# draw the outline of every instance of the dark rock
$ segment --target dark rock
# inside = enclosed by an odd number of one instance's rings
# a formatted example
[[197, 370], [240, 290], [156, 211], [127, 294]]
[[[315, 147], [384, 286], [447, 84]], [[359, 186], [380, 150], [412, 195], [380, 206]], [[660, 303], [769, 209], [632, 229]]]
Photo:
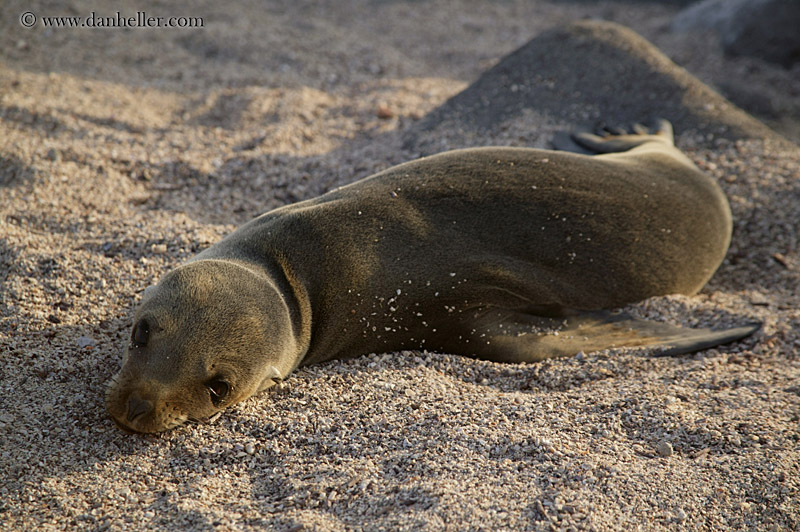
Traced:
[[691, 31], [701, 29], [712, 29], [718, 32], [725, 52], [732, 55], [754, 56], [789, 68], [800, 60], [800, 0], [704, 0], [684, 10], [677, 15], [673, 23], [673, 29], [677, 31]]

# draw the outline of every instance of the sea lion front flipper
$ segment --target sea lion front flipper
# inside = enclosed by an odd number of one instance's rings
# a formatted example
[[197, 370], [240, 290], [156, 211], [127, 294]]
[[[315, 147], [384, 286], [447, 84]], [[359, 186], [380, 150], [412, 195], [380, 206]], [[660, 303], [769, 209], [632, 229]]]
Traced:
[[740, 340], [749, 336], [761, 328], [761, 323], [755, 322], [751, 322], [742, 326], [732, 328], [719, 330], [703, 329], [692, 329], [680, 328], [682, 331], [691, 333], [681, 338], [677, 336], [665, 344], [671, 346], [660, 352], [654, 353], [653, 356], [676, 356], [695, 352]]
[[587, 352], [611, 348], [648, 346], [665, 348], [655, 356], [674, 356], [698, 351], [745, 338], [760, 328], [760, 323], [751, 323], [735, 328], [720, 330], [684, 328], [666, 323], [640, 319], [625, 313], [613, 313], [605, 311], [576, 312], [564, 318], [551, 318], [510, 311], [494, 311], [481, 316], [479, 330], [486, 331], [474, 347], [476, 356], [496, 361], [511, 362], [534, 362], [561, 356], [571, 356], [581, 351]]
[[751, 322], [745, 325], [728, 329], [716, 330], [704, 328], [687, 328], [667, 323], [636, 318], [626, 313], [614, 314], [609, 312], [601, 311], [578, 317], [567, 326], [568, 330], [584, 331], [591, 341], [601, 344], [608, 340], [614, 343], [607, 347], [630, 347], [647, 346], [664, 348], [653, 356], [676, 356], [695, 352], [742, 339], [752, 334], [761, 327], [760, 323]]

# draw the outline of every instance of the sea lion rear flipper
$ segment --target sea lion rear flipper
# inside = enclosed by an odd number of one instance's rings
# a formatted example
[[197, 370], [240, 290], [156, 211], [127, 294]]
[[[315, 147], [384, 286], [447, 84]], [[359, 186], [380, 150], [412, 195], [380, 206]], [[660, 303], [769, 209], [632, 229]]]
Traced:
[[594, 150], [586, 148], [582, 146], [574, 140], [574, 133], [570, 133], [565, 131], [560, 131], [555, 133], [551, 141], [552, 147], [556, 150], [588, 155], [594, 155], [598, 152]]
[[748, 336], [760, 328], [760, 323], [751, 323], [735, 328], [720, 330], [684, 328], [666, 323], [640, 319], [625, 313], [613, 313], [605, 311], [577, 312], [565, 318], [549, 318], [508, 311], [496, 311], [481, 317], [481, 328], [490, 332], [477, 347], [476, 356], [496, 361], [513, 362], [535, 362], [549, 358], [573, 355], [581, 351], [587, 352], [611, 348], [648, 346], [665, 348], [654, 356], [673, 356], [690, 353], [739, 340]]
[[637, 122], [629, 128], [609, 127], [600, 128], [595, 134], [584, 131], [577, 131], [571, 135], [572, 141], [583, 149], [595, 154], [623, 152], [649, 142], [657, 141], [674, 147], [674, 137], [672, 125], [669, 121], [662, 119], [657, 119], [648, 127]]

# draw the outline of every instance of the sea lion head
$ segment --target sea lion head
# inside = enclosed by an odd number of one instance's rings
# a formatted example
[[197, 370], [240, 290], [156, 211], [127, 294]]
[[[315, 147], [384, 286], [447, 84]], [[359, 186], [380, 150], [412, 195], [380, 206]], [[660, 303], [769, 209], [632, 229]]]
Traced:
[[166, 275], [157, 285], [146, 290], [142, 303], [135, 314], [129, 345], [125, 352], [121, 370], [112, 378], [106, 393], [106, 406], [116, 423], [126, 430], [137, 432], [158, 432], [172, 428], [188, 420], [205, 420], [223, 409], [273, 385], [291, 370], [297, 354], [289, 311], [284, 299], [266, 276], [236, 263], [218, 260], [200, 260], [187, 263]]

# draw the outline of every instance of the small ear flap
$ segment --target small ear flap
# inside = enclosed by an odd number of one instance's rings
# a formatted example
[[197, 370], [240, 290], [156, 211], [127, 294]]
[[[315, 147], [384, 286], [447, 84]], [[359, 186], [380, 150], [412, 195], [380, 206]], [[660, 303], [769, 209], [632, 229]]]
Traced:
[[266, 377], [267, 379], [271, 379], [277, 383], [283, 380], [283, 377], [278, 369], [274, 366], [270, 366]]
[[266, 374], [260, 385], [257, 394], [265, 390], [274, 386], [282, 381], [283, 377], [279, 370], [274, 366], [269, 366]]
[[143, 299], [145, 299], [151, 296], [155, 291], [156, 286], [154, 285], [150, 285], [144, 289], [143, 295]]

